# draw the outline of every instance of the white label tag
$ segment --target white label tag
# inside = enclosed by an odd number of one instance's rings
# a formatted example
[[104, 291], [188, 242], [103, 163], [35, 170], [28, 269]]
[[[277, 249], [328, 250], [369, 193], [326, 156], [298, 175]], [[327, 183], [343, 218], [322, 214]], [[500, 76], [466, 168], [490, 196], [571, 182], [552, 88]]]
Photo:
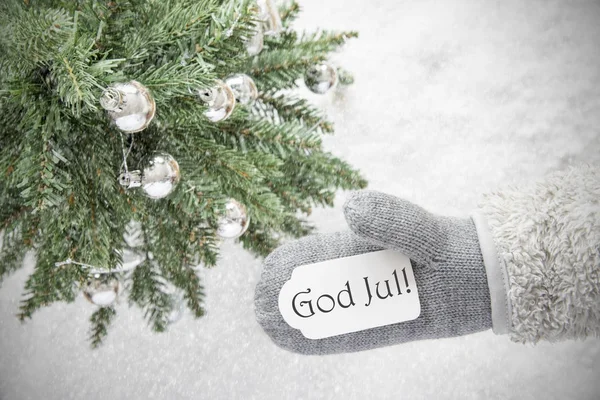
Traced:
[[420, 303], [416, 284], [410, 260], [403, 254], [390, 250], [384, 250], [350, 257], [334, 259], [322, 262], [297, 267], [292, 273], [291, 279], [284, 284], [279, 295], [279, 309], [285, 321], [292, 327], [301, 331], [304, 336], [310, 339], [319, 339], [415, 319], [420, 315]]

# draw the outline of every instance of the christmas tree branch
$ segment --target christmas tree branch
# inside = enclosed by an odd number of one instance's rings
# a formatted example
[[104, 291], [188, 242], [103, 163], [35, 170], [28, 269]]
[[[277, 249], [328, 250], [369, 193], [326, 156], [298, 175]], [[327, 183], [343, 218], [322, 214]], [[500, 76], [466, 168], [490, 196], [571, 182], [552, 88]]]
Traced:
[[308, 66], [324, 61], [327, 55], [323, 53], [319, 54], [312, 54], [302, 50], [294, 49], [276, 49], [268, 53], [259, 56], [249, 65], [245, 69], [255, 80], [258, 86], [264, 91], [268, 91], [274, 89], [283, 89], [295, 87], [295, 80], [304, 74], [304, 72]]
[[81, 267], [77, 265], [65, 265], [58, 267], [54, 264], [58, 258], [46, 246], [42, 246], [38, 251], [38, 257], [37, 264], [34, 271], [27, 280], [25, 286], [25, 297], [21, 302], [19, 316], [20, 320], [24, 320], [31, 317], [36, 310], [57, 301], [73, 301], [75, 297], [73, 282], [78, 282], [83, 283], [87, 277], [87, 272]]
[[[283, 224], [283, 231], [289, 234], [295, 238], [299, 238], [305, 236], [314, 232], [315, 228], [311, 223], [302, 219], [297, 217], [296, 215], [290, 214], [285, 220]], [[310, 211], [306, 214], [310, 214], [311, 210]]]
[[289, 27], [291, 24], [298, 16], [301, 11], [301, 7], [297, 1], [294, 0], [290, 2], [279, 7], [279, 11], [281, 20], [284, 27]]
[[313, 33], [303, 35], [295, 46], [297, 48], [312, 52], [323, 52], [328, 53], [336, 50], [341, 46], [345, 44], [349, 39], [358, 37], [358, 32], [353, 31], [341, 32], [318, 31]]
[[90, 340], [92, 348], [96, 348], [103, 343], [102, 342], [108, 333], [108, 327], [112, 322], [116, 316], [116, 310], [112, 307], [99, 307], [92, 315], [90, 318], [91, 326]]
[[[349, 167], [347, 163], [327, 153], [314, 153], [309, 156], [296, 154], [287, 159], [282, 169], [284, 173], [282, 177], [274, 179], [272, 187], [281, 188], [276, 193], [282, 198], [295, 201], [290, 204], [296, 204], [303, 212], [310, 213], [311, 205], [321, 205], [333, 206], [334, 188], [352, 189], [366, 187], [366, 182], [358, 172]], [[293, 174], [285, 171], [296, 171]], [[303, 166], [298, 170], [297, 165]], [[297, 189], [302, 185], [302, 190]]]
[[259, 82], [262, 90], [267, 91], [274, 89], [291, 88], [295, 86], [295, 80], [303, 74], [308, 66], [322, 62], [327, 59], [329, 53], [336, 50], [350, 38], [357, 37], [357, 33], [352, 31], [346, 32], [337, 32], [319, 31], [312, 34], [306, 34], [299, 38], [292, 34], [284, 34], [277, 38], [268, 39], [267, 43], [273, 50], [252, 60], [252, 64], [246, 66], [245, 70]]
[[18, 225], [6, 230], [0, 232], [2, 236], [2, 239], [0, 243], [0, 285], [2, 282], [4, 277], [20, 267], [24, 259], [27, 249], [23, 242], [22, 230], [22, 226]]
[[0, 17], [0, 31], [4, 47], [9, 50], [9, 55], [18, 65], [27, 62], [31, 66], [36, 64], [53, 60], [60, 51], [61, 46], [72, 39], [74, 25], [72, 16], [64, 9], [44, 9], [40, 10], [34, 9], [26, 10], [16, 2], [10, 1], [3, 10], [3, 17]]
[[[151, 241], [151, 247], [156, 258], [159, 264], [162, 275], [167, 279], [176, 287], [183, 290], [188, 306], [192, 311], [196, 317], [201, 317], [204, 313], [202, 302], [204, 296], [203, 288], [200, 284], [198, 277], [190, 267], [193, 255], [190, 252], [192, 244], [188, 236], [184, 234], [177, 235], [173, 235], [172, 232], [185, 232], [190, 230], [189, 222], [182, 218], [176, 220], [159, 218], [156, 225], [154, 225], [152, 230], [161, 238], [160, 241]], [[173, 257], [173, 253], [178, 254], [180, 257]], [[168, 303], [172, 307], [172, 301]]]
[[323, 113], [310, 104], [307, 100], [290, 95], [266, 93], [260, 93], [259, 100], [255, 106], [261, 109], [261, 116], [269, 117], [273, 122], [282, 121], [298, 121], [309, 127], [318, 127], [322, 132], [329, 133], [333, 133], [333, 124], [327, 120]]
[[[329, 153], [315, 153], [310, 157], [310, 161], [305, 160], [306, 169], [304, 169], [303, 174], [299, 174], [294, 177], [294, 180], [301, 181], [304, 179], [314, 179], [318, 182], [322, 182], [326, 186], [349, 190], [357, 188], [365, 188], [368, 182], [362, 177], [358, 171], [354, 169], [346, 162], [336, 157]], [[301, 157], [297, 157], [296, 162], [302, 162]], [[301, 176], [304, 174], [313, 176]]]
[[272, 192], [278, 196], [282, 201], [286, 205], [293, 210], [299, 210], [306, 214], [310, 214], [311, 210], [310, 203], [297, 188], [288, 185], [286, 186], [282, 179], [276, 183], [270, 182], [266, 182]]
[[[210, 145], [215, 142], [221, 145], [229, 147], [236, 151], [246, 152], [253, 150], [260, 151], [266, 154], [276, 153], [285, 158], [285, 153], [319, 149], [321, 145], [321, 138], [316, 130], [317, 126], [306, 126], [296, 121], [273, 123], [249, 115], [247, 111], [241, 108], [235, 110], [232, 116], [228, 120], [220, 122], [218, 125], [208, 124], [203, 114], [205, 106], [189, 99], [180, 102], [177, 108], [171, 107], [163, 112], [160, 117], [164, 124], [170, 128], [179, 142], [178, 146], [185, 150], [185, 146], [196, 145]], [[178, 125], [177, 119], [181, 121]]]
[[[205, 312], [203, 305], [204, 291], [199, 278], [193, 270], [188, 268], [184, 272], [183, 276], [185, 279], [181, 281], [182, 285], [177, 285], [184, 290], [184, 298], [187, 302], [188, 307], [196, 318], [199, 318], [203, 316]], [[175, 281], [176, 284], [180, 282]]]
[[[172, 2], [151, 0], [139, 5], [136, 11], [138, 18], [135, 24], [137, 29], [127, 32], [122, 42], [125, 47], [121, 50], [124, 57], [130, 60], [142, 59], [152, 55], [153, 51], [159, 51], [165, 43], [173, 43], [174, 39], [185, 37], [193, 38], [203, 34], [211, 20], [211, 16], [216, 12], [216, 2], [211, 0], [199, 1], [185, 5]], [[126, 14], [121, 14], [123, 18], [127, 18]], [[115, 24], [119, 22], [118, 15]]]
[[[204, 152], [201, 164], [197, 165], [195, 169], [190, 171], [190, 176], [201, 176], [207, 173], [214, 177], [216, 184], [222, 189], [223, 185], [234, 186], [246, 186], [260, 184], [263, 178], [259, 170], [241, 154], [224, 146], [205, 139], [195, 138], [194, 143], [203, 146]], [[219, 174], [213, 174], [210, 172], [218, 170]]]
[[244, 248], [260, 256], [265, 257], [277, 247], [279, 241], [273, 237], [270, 229], [258, 223], [253, 222], [246, 233], [238, 239]]
[[317, 150], [321, 148], [321, 138], [314, 126], [306, 126], [297, 122], [284, 122], [275, 124], [264, 120], [256, 120], [248, 121], [245, 126], [235, 125], [235, 119], [232, 118], [232, 122], [228, 124], [223, 123], [222, 130], [235, 136], [242, 146], [267, 153], [273, 153], [278, 154], [281, 158], [285, 158], [288, 153], [311, 150]]
[[157, 268], [153, 266], [151, 261], [145, 261], [134, 269], [132, 276], [132, 284], [129, 299], [145, 311], [144, 315], [155, 331], [162, 332], [166, 329], [168, 323], [167, 316], [170, 311], [170, 303], [168, 295], [165, 292], [164, 279], [159, 273]]
[[60, 62], [55, 64], [50, 74], [53, 85], [59, 97], [66, 107], [70, 108], [75, 117], [80, 117], [82, 111], [93, 110], [97, 109], [98, 96], [101, 85], [95, 77], [89, 71], [90, 67], [88, 63], [90, 59], [95, 59], [96, 55], [90, 49], [73, 48], [63, 51], [60, 58]]
[[[246, 206], [251, 225], [240, 241], [244, 247], [261, 256], [274, 249], [282, 235], [296, 237], [309, 233], [313, 227], [299, 217], [299, 213], [310, 214], [314, 205], [332, 205], [335, 190], [365, 187], [364, 179], [346, 163], [322, 151], [322, 133], [332, 132], [332, 125], [316, 107], [284, 90], [293, 88], [308, 66], [323, 61], [349, 38], [356, 36], [354, 32], [320, 32], [300, 35], [288, 28], [278, 35], [264, 37], [265, 47], [258, 56], [248, 56], [246, 39], [253, 34], [258, 19], [254, 0], [120, 0], [107, 2], [60, 0], [5, 0], [0, 3], [0, 124], [0, 229], [4, 229], [0, 260], [0, 278], [16, 269], [29, 249], [36, 250], [36, 267], [27, 280], [19, 318], [28, 319], [38, 308], [56, 301], [71, 301], [93, 276], [83, 264], [111, 270], [123, 263], [123, 247], [145, 252], [147, 259], [124, 278], [130, 282], [130, 301], [141, 307], [154, 331], [166, 330], [173, 307], [173, 290], [180, 291], [196, 317], [203, 315], [203, 287], [191, 264], [215, 265], [219, 251], [217, 233], [229, 198], [235, 199]], [[145, 131], [130, 135], [119, 131], [109, 115], [98, 107], [101, 93], [110, 84], [134, 79], [147, 87], [156, 104], [156, 115]], [[207, 105], [199, 100], [197, 92], [234, 73], [249, 73], [262, 94], [253, 106], [238, 103], [229, 119], [214, 123], [205, 116]], [[168, 198], [159, 200], [143, 197], [145, 188], [125, 188], [118, 184], [118, 175], [125, 170], [146, 171], [149, 157], [156, 152], [171, 154], [179, 163], [182, 180]], [[91, 345], [100, 345], [115, 314], [114, 308], [101, 308], [91, 317]], [[132, 219], [141, 225], [143, 246], [130, 246], [123, 237]], [[281, 8], [283, 24], [287, 27], [300, 11], [295, 0]], [[141, 112], [130, 119], [144, 118]], [[69, 258], [78, 263], [62, 263]]]
[[122, 247], [122, 236], [126, 227], [115, 222], [115, 215], [123, 212], [129, 213], [131, 209], [125, 198], [115, 191], [118, 171], [106, 170], [98, 166], [116, 164], [114, 155], [118, 153], [105, 136], [99, 136], [94, 139], [99, 142], [92, 147], [97, 150], [87, 159], [77, 157], [65, 148], [65, 155], [69, 160], [66, 167], [69, 174], [75, 182], [86, 182], [86, 184], [69, 193], [66, 197], [62, 213], [63, 220], [54, 218], [46, 223], [49, 229], [54, 229], [58, 232], [65, 232], [65, 222], [70, 220], [68, 234], [65, 239], [58, 242], [65, 245], [61, 248], [61, 259], [70, 258], [89, 264], [107, 268], [116, 264], [117, 258], [114, 250]]
[[213, 80], [210, 74], [210, 69], [207, 65], [196, 60], [195, 61], [184, 65], [178, 60], [164, 64], [158, 67], [150, 66], [140, 74], [134, 75], [135, 79], [143, 83], [150, 89], [155, 100], [160, 103], [164, 103], [173, 97], [188, 96], [195, 91], [208, 87], [212, 84]]
[[[24, 139], [28, 142], [29, 146], [23, 146], [23, 149], [15, 163], [15, 176], [29, 177], [28, 179], [17, 184], [17, 188], [24, 187], [20, 194], [24, 205], [30, 207], [36, 212], [41, 211], [48, 207], [57, 207], [62, 201], [61, 195], [64, 188], [68, 186], [68, 178], [60, 168], [56, 168], [60, 160], [53, 154], [51, 138], [54, 129], [59, 129], [61, 123], [60, 112], [56, 103], [45, 107], [41, 105], [36, 109], [28, 110], [23, 117], [22, 123], [27, 130]], [[41, 138], [38, 130], [41, 129]]]

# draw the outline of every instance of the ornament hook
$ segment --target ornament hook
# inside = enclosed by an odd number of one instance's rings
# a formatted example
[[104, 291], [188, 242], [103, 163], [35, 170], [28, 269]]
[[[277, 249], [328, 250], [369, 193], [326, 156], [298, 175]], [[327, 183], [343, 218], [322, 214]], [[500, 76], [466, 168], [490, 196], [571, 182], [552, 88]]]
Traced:
[[101, 107], [108, 111], [120, 111], [122, 106], [124, 102], [123, 100], [123, 96], [122, 92], [118, 90], [113, 87], [107, 87], [103, 92], [100, 98], [100, 103]]
[[133, 171], [127, 171], [119, 175], [119, 184], [127, 189], [131, 188], [140, 187], [142, 184], [142, 176], [141, 171], [137, 170]]

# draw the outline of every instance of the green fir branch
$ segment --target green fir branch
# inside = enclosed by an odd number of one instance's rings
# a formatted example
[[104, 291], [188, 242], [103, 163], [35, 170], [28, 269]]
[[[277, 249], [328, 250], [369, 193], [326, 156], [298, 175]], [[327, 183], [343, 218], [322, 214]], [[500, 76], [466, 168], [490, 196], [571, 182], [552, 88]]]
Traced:
[[292, 95], [265, 93], [261, 93], [257, 106], [260, 110], [260, 115], [270, 118], [273, 122], [288, 121], [297, 121], [303, 123], [305, 126], [318, 128], [325, 133], [333, 133], [333, 124], [327, 120], [323, 112], [317, 109], [306, 100]]
[[298, 2], [293, 0], [279, 7], [279, 11], [281, 20], [284, 27], [289, 27], [293, 21], [297, 18], [301, 11], [301, 8]]
[[5, 277], [19, 268], [23, 262], [26, 252], [28, 248], [23, 241], [22, 226], [19, 225], [1, 232], [2, 237], [0, 243], [0, 285]]
[[255, 80], [257, 84], [263, 91], [267, 91], [275, 89], [286, 89], [296, 87], [295, 79], [302, 77], [307, 67], [323, 61], [327, 58], [327, 54], [323, 53], [312, 54], [308, 52], [298, 49], [276, 49], [256, 57], [245, 69]]
[[132, 276], [130, 293], [129, 297], [130, 301], [136, 304], [144, 310], [144, 315], [155, 332], [162, 332], [166, 330], [168, 323], [168, 315], [171, 310], [169, 296], [165, 292], [165, 287], [164, 280], [156, 268], [149, 260], [135, 267]]
[[36, 64], [49, 62], [55, 59], [61, 52], [61, 47], [72, 40], [74, 33], [74, 24], [73, 17], [65, 10], [60, 8], [54, 9], [37, 9], [33, 8], [26, 10], [15, 2], [10, 2], [7, 12], [0, 20], [2, 22], [0, 30], [5, 48], [9, 50], [13, 60], [18, 64], [25, 62]]
[[[211, 20], [211, 14], [215, 12], [217, 4], [212, 0], [198, 1], [191, 4], [179, 4], [175, 2], [151, 0], [138, 5], [135, 11], [136, 20], [128, 20], [127, 24], [134, 25], [136, 29], [129, 31], [123, 36], [121, 53], [127, 60], [134, 60], [146, 58], [155, 51], [160, 51], [165, 44], [183, 36], [194, 37], [200, 35], [207, 27]], [[128, 13], [115, 13], [115, 26], [121, 18], [131, 18]]]
[[247, 232], [238, 239], [244, 248], [260, 256], [265, 257], [276, 248], [279, 243], [279, 240], [273, 237], [272, 232], [269, 228], [253, 222], [249, 227]]
[[116, 310], [112, 307], [100, 307], [91, 315], [90, 320], [91, 326], [89, 338], [92, 348], [96, 348], [100, 346], [108, 333], [108, 328], [116, 316]]
[[316, 31], [318, 32], [308, 34], [308, 33], [303, 34], [296, 44], [295, 48], [300, 48], [315, 53], [320, 52], [329, 53], [334, 51], [346, 43], [349, 39], [358, 37], [358, 33], [354, 31], [341, 32], [321, 31]]
[[[173, 305], [172, 291], [180, 291], [195, 317], [203, 315], [204, 290], [200, 279], [190, 266], [200, 263], [215, 266], [219, 250], [217, 230], [227, 199], [234, 198], [247, 207], [251, 227], [238, 241], [254, 254], [266, 255], [285, 237], [298, 237], [312, 232], [313, 226], [301, 218], [311, 213], [314, 206], [332, 205], [336, 190], [363, 188], [367, 183], [351, 165], [322, 150], [322, 134], [334, 131], [332, 125], [319, 109], [289, 91], [309, 66], [325, 60], [356, 33], [319, 31], [313, 34], [298, 33], [288, 28], [300, 9], [295, 0], [280, 8], [285, 29], [279, 36], [267, 36], [261, 54], [249, 57], [244, 43], [257, 24], [253, 0], [134, 0], [101, 2], [62, 0], [5, 0], [0, 3], [0, 125], [0, 219], [3, 243], [0, 253], [0, 279], [21, 266], [27, 250], [35, 250], [36, 265], [25, 286], [19, 317], [29, 319], [37, 309], [57, 301], [73, 301], [90, 276], [87, 269], [77, 264], [55, 265], [67, 259], [109, 270], [123, 262], [119, 250], [127, 246], [124, 237], [132, 220], [141, 223], [143, 245], [135, 250], [146, 252], [146, 260], [125, 277], [131, 303], [141, 308], [154, 331], [166, 331]], [[98, 99], [108, 84], [136, 80], [147, 87], [156, 102], [156, 117], [144, 131], [129, 135], [121, 133], [104, 110], [100, 109]], [[169, 153], [180, 163], [181, 182], [167, 198], [156, 200], [143, 197], [143, 188], [122, 188], [117, 178], [124, 169], [123, 145], [132, 147], [127, 159], [128, 170], [143, 170], [150, 155], [157, 151]], [[237, 104], [230, 118], [216, 123], [205, 118], [206, 105], [198, 99], [198, 91], [233, 73], [246, 73], [254, 79], [261, 95], [253, 105]], [[111, 307], [98, 309], [91, 318], [91, 345], [100, 346], [117, 311]]]
[[225, 121], [221, 127], [222, 131], [230, 134], [227, 139], [232, 140], [235, 138], [234, 146], [237, 142], [242, 149], [251, 149], [277, 155], [281, 158], [286, 158], [288, 154], [313, 150], [320, 150], [322, 143], [322, 138], [316, 130], [316, 126], [306, 126], [299, 122], [288, 121], [288, 122], [272, 123], [266, 120], [261, 120], [257, 119], [246, 122], [246, 127], [235, 123], [235, 118], [231, 118], [230, 122]]
[[169, 98], [174, 97], [189, 96], [200, 89], [208, 87], [213, 83], [213, 80], [210, 69], [207, 65], [199, 62], [195, 62], [183, 65], [180, 61], [174, 61], [158, 67], [152, 66], [140, 73], [132, 77], [141, 82], [150, 90], [154, 99], [159, 103], [165, 103]]
[[38, 259], [34, 272], [30, 275], [25, 284], [25, 291], [24, 298], [21, 302], [20, 309], [18, 316], [21, 321], [30, 318], [36, 310], [42, 307], [58, 301], [63, 301], [70, 302], [74, 301], [76, 295], [74, 284], [76, 282], [83, 283], [87, 278], [87, 273], [82, 267], [70, 264], [57, 267], [54, 263], [60, 258], [45, 246], [38, 250]]

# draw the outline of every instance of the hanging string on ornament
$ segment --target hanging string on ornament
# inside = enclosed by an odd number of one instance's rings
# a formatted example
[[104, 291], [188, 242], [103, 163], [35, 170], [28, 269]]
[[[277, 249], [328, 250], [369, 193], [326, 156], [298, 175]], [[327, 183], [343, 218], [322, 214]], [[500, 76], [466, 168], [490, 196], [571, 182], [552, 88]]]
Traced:
[[258, 18], [263, 22], [264, 30], [264, 34], [269, 36], [273, 36], [277, 35], [283, 31], [283, 27], [280, 15], [278, 10], [276, 6], [274, 5], [272, 0], [258, 0], [257, 4], [259, 8]]
[[129, 173], [127, 161], [129, 154], [130, 154], [133, 147], [134, 141], [134, 136], [132, 135], [128, 135], [129, 146], [126, 150], [125, 145], [125, 141], [123, 133], [120, 135], [123, 159], [120, 170], [124, 170], [125, 174]]
[[141, 187], [143, 194], [152, 199], [161, 199], [173, 192], [180, 180], [180, 170], [177, 161], [170, 155], [166, 153], [155, 153], [144, 159], [142, 163], [143, 165], [142, 170], [126, 171], [119, 176], [119, 184], [125, 188], [129, 189]]
[[198, 95], [201, 100], [206, 103], [208, 107], [204, 114], [211, 122], [218, 122], [224, 120], [230, 116], [234, 109], [235, 105], [235, 97], [231, 88], [226, 84], [223, 81], [217, 80], [212, 88], [198, 91]]
[[228, 199], [225, 205], [225, 214], [219, 218], [218, 223], [217, 235], [224, 239], [234, 239], [239, 237], [245, 233], [249, 226], [250, 219], [247, 213], [247, 209], [244, 205], [234, 199]]
[[111, 85], [105, 89], [100, 98], [100, 106], [106, 110], [113, 121], [120, 130], [127, 133], [134, 133], [144, 130], [151, 122], [155, 114], [156, 107], [155, 102], [150, 93], [143, 85], [136, 81], [131, 81], [124, 83], [116, 83]]
[[245, 74], [239, 73], [228, 76], [225, 80], [225, 83], [230, 87], [234, 94], [235, 98], [237, 102], [246, 105], [250, 105], [257, 99], [258, 95], [258, 90], [252, 78]]
[[118, 280], [111, 276], [96, 275], [94, 278], [89, 278], [83, 290], [83, 294], [86, 299], [93, 304], [103, 307], [110, 306], [116, 301], [118, 294], [120, 285]]
[[338, 75], [336, 69], [330, 65], [325, 63], [321, 63], [309, 67], [306, 71], [304, 79], [306, 86], [313, 92], [319, 94], [324, 94], [332, 88], [336, 86], [338, 82]]

